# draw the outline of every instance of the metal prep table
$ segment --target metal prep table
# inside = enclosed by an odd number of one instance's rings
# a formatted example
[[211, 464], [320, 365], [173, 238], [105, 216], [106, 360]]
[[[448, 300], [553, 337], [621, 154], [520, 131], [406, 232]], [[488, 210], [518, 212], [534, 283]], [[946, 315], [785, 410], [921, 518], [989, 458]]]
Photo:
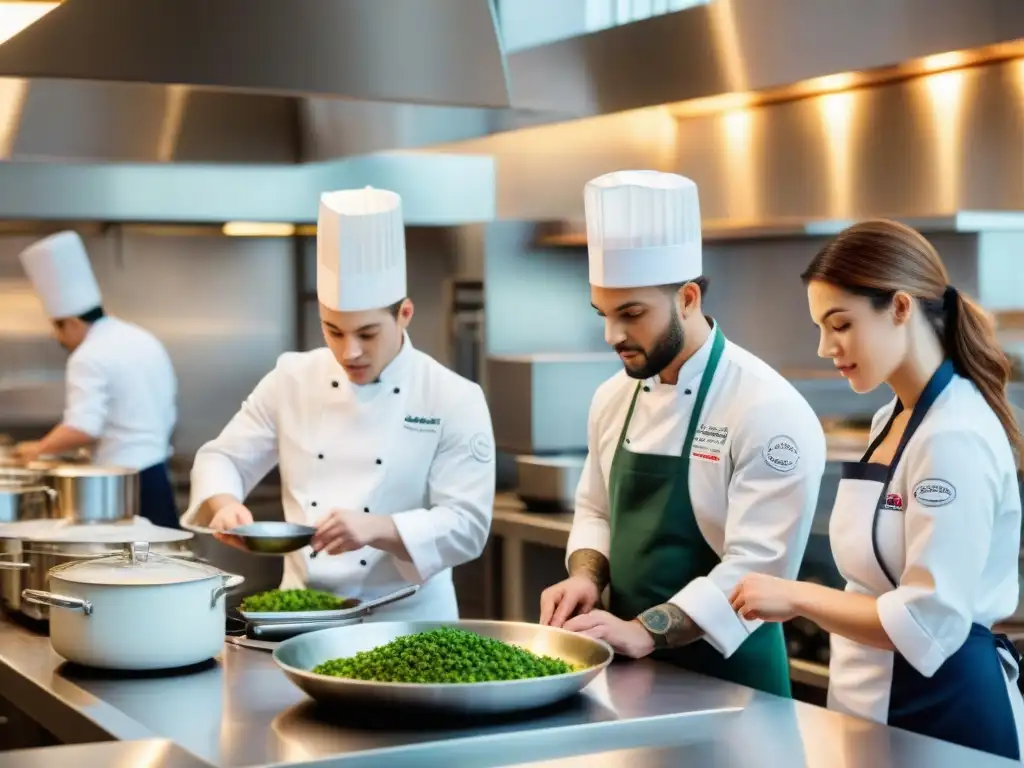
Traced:
[[[828, 768], [952, 767], [988, 768], [1011, 763], [958, 747], [765, 694], [649, 661], [615, 663], [580, 696], [548, 711], [500, 719], [431, 722], [428, 716], [402, 721], [400, 714], [317, 706], [285, 678], [267, 652], [226, 644], [220, 658], [177, 674], [123, 674], [72, 667], [53, 652], [46, 636], [15, 624], [0, 622], [0, 694], [65, 743], [122, 742], [95, 746], [106, 753], [103, 764], [151, 764], [119, 760], [140, 754], [140, 742], [166, 741], [210, 766], [362, 766], [493, 768], [547, 760], [544, 768], [593, 766], [697, 764], [711, 768], [745, 765]], [[4, 768], [29, 768], [41, 751], [0, 753]], [[54, 747], [55, 759], [67, 747]]]

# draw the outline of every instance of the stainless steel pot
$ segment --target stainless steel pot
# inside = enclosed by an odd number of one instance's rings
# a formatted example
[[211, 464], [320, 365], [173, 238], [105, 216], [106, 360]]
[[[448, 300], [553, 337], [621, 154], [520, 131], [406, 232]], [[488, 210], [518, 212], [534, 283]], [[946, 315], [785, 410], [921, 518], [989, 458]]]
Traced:
[[51, 518], [55, 516], [56, 493], [46, 485], [14, 485], [0, 484], [0, 523], [7, 523]]
[[47, 470], [46, 482], [56, 493], [56, 516], [82, 523], [109, 522], [130, 520], [139, 514], [140, 500], [140, 483], [138, 471], [124, 468], [95, 465], [63, 465]]
[[203, 662], [217, 655], [223, 647], [226, 626], [225, 593], [244, 582], [243, 576], [229, 574], [209, 565], [151, 554], [147, 542], [128, 543], [123, 554], [53, 568], [48, 575], [51, 591], [24, 590], [22, 599], [50, 606], [50, 640], [55, 652], [69, 661], [94, 667], [125, 670], [147, 670], [175, 668]]
[[[131, 526], [130, 534], [119, 537], [106, 537], [94, 536], [89, 540], [88, 533], [103, 533], [99, 527], [89, 526], [87, 531], [80, 527], [73, 528], [74, 533], [67, 533], [68, 527], [63, 535], [51, 535], [47, 541], [47, 534], [35, 532], [31, 537], [0, 537], [0, 600], [7, 611], [21, 614], [36, 620], [48, 620], [48, 606], [24, 601], [21, 596], [24, 589], [49, 590], [47, 575], [52, 568], [65, 564], [98, 559], [122, 552], [127, 537], [144, 538], [147, 534], [141, 526]], [[196, 559], [190, 547], [192, 533], [148, 526], [151, 539], [148, 546], [157, 554], [188, 560]]]

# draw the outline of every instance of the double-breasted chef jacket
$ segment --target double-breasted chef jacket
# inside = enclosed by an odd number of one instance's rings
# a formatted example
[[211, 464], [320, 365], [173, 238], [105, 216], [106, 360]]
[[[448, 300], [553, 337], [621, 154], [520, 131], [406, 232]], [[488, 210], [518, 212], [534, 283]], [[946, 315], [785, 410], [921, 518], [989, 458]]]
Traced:
[[[743, 619], [732, 608], [727, 597], [745, 573], [760, 572], [791, 579], [796, 577], [808, 540], [826, 460], [825, 439], [821, 423], [800, 393], [774, 369], [736, 344], [726, 341], [710, 386], [689, 454], [688, 484], [693, 514], [704, 539], [721, 561], [706, 574], [682, 585], [671, 599], [705, 631], [703, 640], [728, 659], [763, 622]], [[567, 548], [567, 557], [580, 548], [594, 549], [608, 557], [611, 549], [608, 480], [637, 381], [621, 371], [601, 384], [593, 397], [588, 421], [588, 452], [576, 493], [574, 518]], [[664, 384], [657, 375], [642, 382], [621, 447], [626, 452], [680, 456], [701, 378], [713, 349], [714, 331], [700, 349], [681, 366], [676, 385]]]
[[861, 462], [845, 463], [830, 521], [830, 538], [834, 559], [849, 591], [877, 598], [878, 616], [896, 651], [878, 649], [832, 634], [828, 702], [829, 708], [1018, 759], [1024, 724], [1024, 705], [1017, 685], [1019, 658], [1008, 639], [992, 636], [991, 627], [1015, 612], [1018, 604], [1021, 503], [1015, 458], [1002, 425], [973, 382], [955, 373], [949, 360], [939, 368], [915, 405], [894, 460], [888, 465], [872, 463], [871, 453], [890, 428], [891, 420], [902, 408], [896, 398], [873, 418], [870, 447]]
[[416, 595], [375, 610], [372, 620], [449, 620], [459, 618], [451, 568], [480, 556], [488, 537], [495, 493], [495, 461], [492, 422], [482, 389], [414, 348], [407, 333], [399, 353], [372, 385], [352, 385], [328, 348], [283, 354], [220, 434], [197, 452], [191, 475], [192, 493], [183, 524], [190, 526], [202, 501], [226, 492], [243, 501], [265, 474], [279, 463], [285, 520], [314, 526], [334, 509], [391, 515], [411, 559], [405, 560], [372, 548], [312, 558], [308, 548], [286, 555], [281, 588], [311, 588], [360, 599], [373, 599], [410, 584], [421, 585]]

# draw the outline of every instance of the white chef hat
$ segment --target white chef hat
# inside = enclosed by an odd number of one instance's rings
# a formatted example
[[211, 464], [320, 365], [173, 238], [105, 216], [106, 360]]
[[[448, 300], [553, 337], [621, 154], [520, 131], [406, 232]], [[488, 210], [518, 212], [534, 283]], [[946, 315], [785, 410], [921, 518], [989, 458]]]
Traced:
[[72, 231], [63, 231], [37, 241], [21, 252], [20, 260], [48, 315], [53, 319], [76, 317], [103, 304], [101, 294], [91, 267], [88, 255], [80, 236]]
[[611, 172], [591, 180], [585, 185], [584, 196], [589, 262], [589, 280], [592, 285], [610, 288], [624, 288], [682, 283], [700, 276], [702, 272], [701, 224], [697, 186], [691, 179], [676, 174], [643, 170]]
[[323, 193], [320, 199], [317, 236], [317, 291], [319, 300], [330, 309], [342, 311], [356, 311], [387, 307], [406, 297], [406, 257], [403, 219], [400, 196], [391, 191], [368, 187], [357, 190], [342, 190]]

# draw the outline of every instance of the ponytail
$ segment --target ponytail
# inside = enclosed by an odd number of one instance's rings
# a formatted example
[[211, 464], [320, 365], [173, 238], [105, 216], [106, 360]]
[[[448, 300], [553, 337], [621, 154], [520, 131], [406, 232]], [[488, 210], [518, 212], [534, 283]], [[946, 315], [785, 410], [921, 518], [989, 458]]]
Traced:
[[1024, 440], [1006, 392], [1011, 366], [1009, 360], [996, 341], [994, 324], [979, 306], [950, 285], [943, 296], [943, 313], [945, 317], [943, 336], [944, 346], [957, 372], [974, 383], [999, 419], [1014, 450], [1019, 468], [1024, 458]]

